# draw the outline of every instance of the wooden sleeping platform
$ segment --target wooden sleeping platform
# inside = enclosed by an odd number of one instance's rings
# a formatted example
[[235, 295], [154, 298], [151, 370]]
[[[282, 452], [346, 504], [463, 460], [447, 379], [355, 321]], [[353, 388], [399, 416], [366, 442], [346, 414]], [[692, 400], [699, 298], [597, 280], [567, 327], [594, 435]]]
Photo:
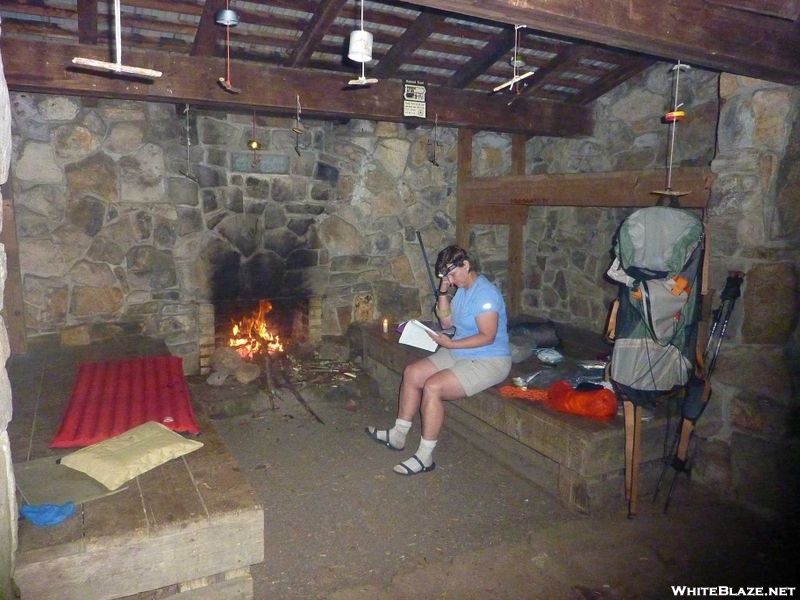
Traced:
[[[568, 505], [588, 513], [611, 506], [624, 504], [625, 431], [623, 419], [620, 415], [607, 422], [558, 412], [538, 403], [502, 396], [496, 386], [472, 397], [446, 403], [446, 428], [466, 438], [495, 458], [542, 487]], [[379, 324], [359, 324], [363, 368], [380, 382], [382, 397], [395, 403], [403, 370], [407, 363], [431, 353], [398, 343], [399, 334], [393, 331], [383, 334]], [[611, 347], [605, 344], [599, 335], [559, 325], [558, 330], [563, 342], [562, 353], [569, 359], [596, 359], [599, 354], [608, 353]], [[642, 424], [641, 463], [650, 470], [648, 474], [657, 473], [662, 461], [666, 417], [658, 413], [653, 420]], [[511, 384], [513, 376], [529, 375], [543, 368], [537, 358], [530, 358], [514, 366], [505, 385]]]
[[[244, 600], [253, 598], [253, 583], [249, 566], [263, 561], [264, 545], [263, 510], [256, 495], [205, 415], [195, 409], [203, 448], [165, 464], [132, 480], [123, 491], [78, 505], [76, 514], [57, 526], [37, 527], [27, 520], [19, 521], [19, 542], [14, 579], [26, 600], [77, 600], [174, 598], [178, 600]], [[128, 338], [77, 349], [32, 349], [28, 355], [11, 357], [8, 364], [14, 407], [14, 418], [9, 428], [14, 463], [67, 453], [46, 448], [56, 431], [68, 399], [79, 362], [167, 353], [164, 344], [153, 340]]]

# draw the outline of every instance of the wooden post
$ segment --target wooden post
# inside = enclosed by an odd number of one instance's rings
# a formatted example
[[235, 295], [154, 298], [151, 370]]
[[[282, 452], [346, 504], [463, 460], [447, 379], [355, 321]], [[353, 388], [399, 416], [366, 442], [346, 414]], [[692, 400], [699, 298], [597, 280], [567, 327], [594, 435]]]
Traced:
[[467, 249], [469, 242], [469, 236], [470, 224], [467, 212], [469, 201], [464, 193], [466, 181], [472, 176], [472, 153], [473, 131], [466, 129], [458, 129], [458, 138], [457, 202], [456, 211], [456, 244], [461, 247]]
[[[518, 316], [521, 311], [521, 296], [523, 288], [524, 227], [527, 220], [527, 211], [524, 219], [512, 221], [509, 225], [508, 264], [508, 316]], [[526, 162], [526, 146], [527, 140], [526, 136], [517, 134], [512, 136], [512, 175], [524, 175]]]
[[518, 316], [521, 311], [521, 297], [523, 286], [523, 271], [522, 260], [524, 253], [524, 221], [517, 221], [509, 225], [508, 270], [508, 316]]

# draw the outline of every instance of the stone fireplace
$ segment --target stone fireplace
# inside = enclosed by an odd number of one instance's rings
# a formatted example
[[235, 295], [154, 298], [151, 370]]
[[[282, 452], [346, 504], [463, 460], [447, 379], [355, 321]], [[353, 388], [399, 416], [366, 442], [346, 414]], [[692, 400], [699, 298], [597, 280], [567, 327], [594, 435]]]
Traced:
[[[24, 325], [27, 339], [59, 335], [61, 343], [80, 344], [121, 332], [163, 338], [172, 353], [183, 357], [186, 374], [200, 372], [223, 324], [260, 300], [271, 300], [280, 334], [303, 342], [344, 334], [351, 322], [388, 318], [392, 322], [420, 315], [429, 305], [427, 273], [415, 234], [420, 231], [427, 248], [440, 248], [454, 236], [455, 130], [443, 130], [441, 140], [445, 148], [436, 166], [428, 160], [429, 129], [354, 120], [347, 124], [305, 121], [303, 151], [296, 153], [292, 119], [256, 115], [254, 131], [252, 115], [192, 110], [187, 120], [182, 107], [149, 103], [16, 93], [11, 95], [15, 154], [11, 182], [18, 236]], [[263, 145], [256, 161], [245, 143], [254, 137]]]

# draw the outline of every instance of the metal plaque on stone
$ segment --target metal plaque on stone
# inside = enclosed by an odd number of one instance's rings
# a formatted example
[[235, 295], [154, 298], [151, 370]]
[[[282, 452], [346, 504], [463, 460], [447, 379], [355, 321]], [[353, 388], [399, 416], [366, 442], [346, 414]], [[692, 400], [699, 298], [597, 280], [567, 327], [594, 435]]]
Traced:
[[289, 174], [289, 157], [285, 155], [279, 155], [259, 154], [260, 161], [254, 163], [251, 151], [246, 153], [236, 153], [231, 155], [231, 171], [236, 172], [270, 174]]

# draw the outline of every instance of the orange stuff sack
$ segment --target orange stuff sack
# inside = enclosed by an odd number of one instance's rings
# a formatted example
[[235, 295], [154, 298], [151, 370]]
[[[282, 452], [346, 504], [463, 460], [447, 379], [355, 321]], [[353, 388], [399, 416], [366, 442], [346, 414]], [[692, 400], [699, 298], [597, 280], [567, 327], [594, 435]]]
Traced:
[[586, 391], [576, 391], [567, 381], [557, 381], [549, 387], [547, 397], [543, 402], [549, 407], [559, 411], [600, 420], [607, 420], [616, 416], [618, 408], [617, 398], [611, 390], [606, 389]]

